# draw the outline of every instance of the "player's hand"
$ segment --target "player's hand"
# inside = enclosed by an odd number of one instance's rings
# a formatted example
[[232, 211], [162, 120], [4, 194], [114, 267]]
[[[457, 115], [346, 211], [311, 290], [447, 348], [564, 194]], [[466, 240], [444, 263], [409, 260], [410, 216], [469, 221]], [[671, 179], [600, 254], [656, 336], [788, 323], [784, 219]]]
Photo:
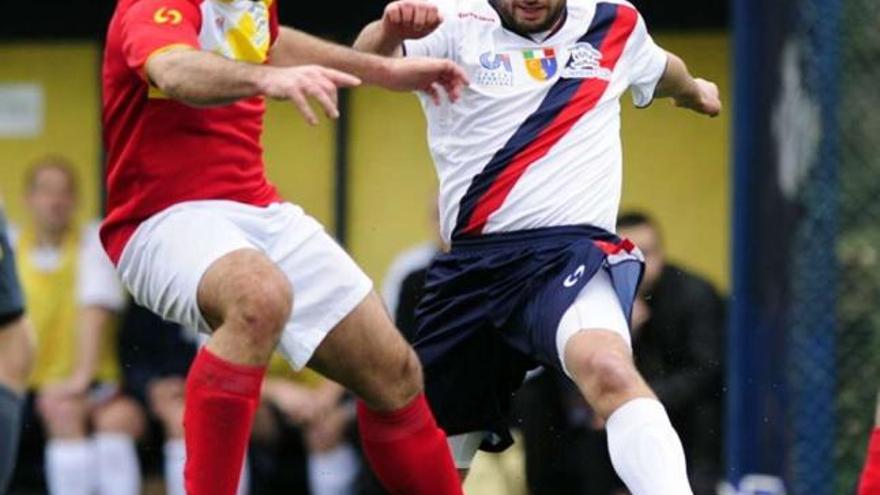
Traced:
[[420, 39], [431, 33], [439, 27], [443, 20], [437, 6], [424, 0], [399, 0], [388, 4], [385, 9], [382, 21], [383, 34], [388, 38], [400, 41], [411, 39]]
[[461, 97], [463, 89], [469, 84], [468, 77], [462, 68], [453, 62], [448, 60], [427, 58], [398, 58], [387, 60], [388, 67], [385, 75], [378, 84], [388, 89], [396, 91], [421, 91], [427, 93], [436, 104], [440, 104], [440, 92], [445, 92], [453, 103]]
[[310, 99], [316, 101], [323, 109], [328, 118], [335, 119], [339, 117], [338, 102], [338, 89], [358, 86], [362, 82], [358, 78], [349, 74], [336, 70], [314, 65], [278, 68], [268, 68], [259, 84], [260, 93], [272, 99], [292, 101], [309, 125], [316, 125], [320, 122], [309, 102]]
[[698, 78], [694, 80], [694, 88], [686, 95], [676, 99], [676, 105], [682, 107], [690, 109], [698, 113], [714, 117], [718, 116], [722, 110], [722, 106], [717, 85], [709, 81]]

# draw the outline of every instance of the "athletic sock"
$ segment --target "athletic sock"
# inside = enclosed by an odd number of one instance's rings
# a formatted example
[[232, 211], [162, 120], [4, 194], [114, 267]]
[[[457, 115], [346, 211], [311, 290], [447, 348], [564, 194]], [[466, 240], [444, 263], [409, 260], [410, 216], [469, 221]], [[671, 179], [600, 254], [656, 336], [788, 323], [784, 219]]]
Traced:
[[325, 452], [308, 454], [308, 472], [311, 495], [351, 495], [355, 493], [355, 485], [359, 471], [358, 457], [353, 447], [347, 443]]
[[358, 402], [358, 424], [365, 454], [377, 477], [392, 495], [459, 495], [463, 493], [458, 475], [452, 460], [445, 434], [436, 424], [423, 394], [406, 406], [395, 412], [380, 412], [371, 410], [362, 402]]
[[21, 425], [21, 418], [23, 403], [22, 397], [4, 386], [0, 385], [0, 494], [4, 494], [12, 476], [17, 454]]
[[[185, 487], [184, 474], [186, 458], [186, 449], [184, 439], [174, 438], [166, 441], [163, 451], [164, 461], [164, 475], [166, 495], [187, 495]], [[249, 492], [248, 488], [249, 484], [249, 474], [246, 461], [242, 471], [241, 481], [239, 482], [238, 495], [245, 495]]]
[[97, 433], [93, 439], [97, 465], [97, 475], [98, 495], [138, 495], [141, 491], [141, 472], [135, 442], [130, 436], [117, 433]]
[[50, 495], [93, 495], [96, 488], [96, 466], [95, 455], [92, 443], [86, 439], [78, 439], [74, 440], [50, 440], [46, 447], [46, 477]]
[[186, 460], [186, 447], [183, 439], [171, 439], [166, 441], [163, 451], [164, 457], [164, 474], [166, 490], [166, 495], [186, 495], [184, 480], [184, 468]]
[[640, 398], [628, 402], [616, 410], [609, 418], [606, 426], [610, 456], [615, 470], [633, 495], [693, 495], [687, 476], [685, 457], [681, 442], [670, 422], [662, 404], [655, 399]]
[[868, 451], [868, 456], [863, 474], [861, 480], [858, 495], [876, 495], [880, 494], [880, 428], [876, 428], [873, 432]]
[[188, 495], [235, 495], [239, 484], [245, 454], [255, 413], [259, 404], [261, 386], [266, 368], [238, 365], [225, 361], [203, 348], [196, 358], [190, 370], [186, 383], [184, 424], [186, 445], [185, 483]]

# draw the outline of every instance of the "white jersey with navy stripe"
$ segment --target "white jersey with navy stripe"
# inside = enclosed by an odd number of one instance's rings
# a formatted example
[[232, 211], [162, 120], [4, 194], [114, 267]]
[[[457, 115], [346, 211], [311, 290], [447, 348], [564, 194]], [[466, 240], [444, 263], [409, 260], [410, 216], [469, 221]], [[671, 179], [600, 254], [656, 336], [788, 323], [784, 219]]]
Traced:
[[619, 98], [631, 88], [636, 106], [647, 106], [666, 67], [667, 54], [653, 42], [639, 13], [627, 1], [568, 0], [565, 22], [539, 42], [506, 29], [489, 0], [435, 0], [445, 19], [436, 31], [422, 40], [408, 40], [404, 46], [406, 55], [453, 59], [467, 71], [472, 83], [458, 103], [435, 105], [427, 98], [421, 98], [428, 123], [429, 145], [440, 179], [440, 214], [443, 237], [448, 241], [460, 236], [568, 225], [593, 225], [613, 232], [619, 206], [622, 178]]

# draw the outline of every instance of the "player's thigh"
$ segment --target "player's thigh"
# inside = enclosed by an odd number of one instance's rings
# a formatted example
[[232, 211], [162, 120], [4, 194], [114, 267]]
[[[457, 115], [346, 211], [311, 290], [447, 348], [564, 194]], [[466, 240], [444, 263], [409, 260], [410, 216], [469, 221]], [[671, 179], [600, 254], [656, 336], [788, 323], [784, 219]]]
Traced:
[[[372, 290], [372, 282], [342, 248], [326, 233], [321, 225], [296, 206], [287, 204], [267, 210], [267, 222], [278, 234], [265, 243], [266, 253], [285, 275], [296, 292], [293, 313], [282, 334], [279, 350], [295, 369], [299, 370], [309, 364], [320, 345], [326, 348], [316, 362], [320, 365], [324, 364], [323, 356], [329, 353], [328, 348], [336, 350], [335, 339], [325, 346], [324, 342], [342, 326], [344, 333], [354, 333], [347, 328], [357, 325], [368, 326], [376, 331], [394, 335], [395, 331], [379, 302], [364, 304]], [[334, 370], [340, 375], [344, 369]], [[356, 334], [349, 339], [359, 339]]]
[[173, 207], [149, 219], [139, 227], [124, 250], [118, 266], [120, 277], [137, 302], [167, 320], [204, 332], [212, 330], [200, 311], [198, 295], [201, 281], [212, 265], [226, 256], [238, 251], [257, 249], [240, 227], [217, 207], [212, 208], [205, 205], [184, 203]]
[[392, 323], [379, 297], [373, 292], [330, 332], [317, 349], [308, 366], [349, 388], [374, 408], [390, 410], [402, 407], [422, 390], [421, 369], [415, 354]]
[[608, 273], [601, 269], [584, 288], [574, 303], [566, 312], [560, 321], [557, 333], [557, 348], [565, 373], [574, 380], [595, 408], [601, 406], [602, 399], [610, 395], [649, 393], [646, 385], [637, 370], [633, 360], [629, 324]]

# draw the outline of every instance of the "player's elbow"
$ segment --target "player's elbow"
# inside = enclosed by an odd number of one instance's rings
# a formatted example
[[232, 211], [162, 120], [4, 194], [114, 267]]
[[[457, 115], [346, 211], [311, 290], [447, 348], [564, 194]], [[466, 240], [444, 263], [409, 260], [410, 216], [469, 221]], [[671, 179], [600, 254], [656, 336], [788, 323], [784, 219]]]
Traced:
[[191, 72], [190, 56], [196, 52], [188, 50], [174, 50], [151, 57], [145, 67], [145, 71], [151, 85], [155, 86], [164, 95], [172, 99], [197, 107], [205, 107], [213, 105], [213, 101], [204, 101], [191, 86]]
[[164, 94], [170, 97], [174, 98], [183, 93], [184, 89], [184, 64], [179, 53], [175, 52], [168, 52], [150, 58], [145, 67], [145, 71], [151, 85], [155, 86]]

